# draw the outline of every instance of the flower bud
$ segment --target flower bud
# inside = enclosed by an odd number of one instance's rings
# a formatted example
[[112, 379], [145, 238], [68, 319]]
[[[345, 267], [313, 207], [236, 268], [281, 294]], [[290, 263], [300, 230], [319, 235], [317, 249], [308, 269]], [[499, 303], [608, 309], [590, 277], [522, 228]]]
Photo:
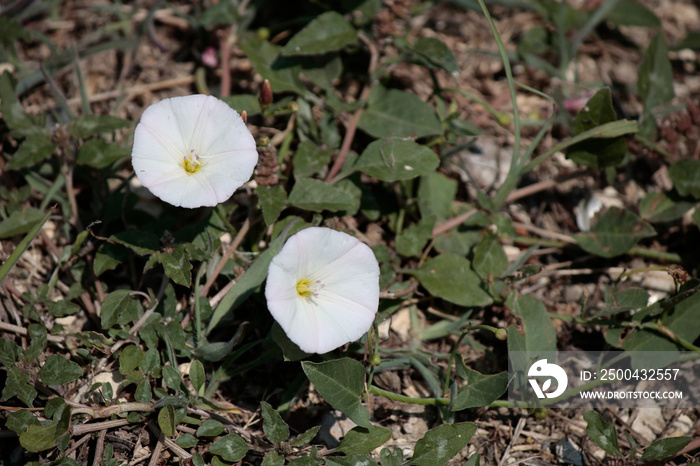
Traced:
[[262, 108], [267, 108], [273, 101], [273, 92], [272, 87], [269, 80], [265, 79], [262, 84], [259, 95], [258, 100]]
[[248, 111], [245, 110], [241, 111], [240, 115], [245, 125], [246, 124], [247, 126], [247, 112]]
[[210, 68], [214, 68], [218, 67], [218, 59], [216, 51], [213, 46], [207, 46], [203, 52], [201, 59], [203, 64]]
[[507, 332], [506, 330], [502, 328], [498, 328], [494, 333], [495, 337], [500, 340], [502, 340], [502, 341], [507, 339]]

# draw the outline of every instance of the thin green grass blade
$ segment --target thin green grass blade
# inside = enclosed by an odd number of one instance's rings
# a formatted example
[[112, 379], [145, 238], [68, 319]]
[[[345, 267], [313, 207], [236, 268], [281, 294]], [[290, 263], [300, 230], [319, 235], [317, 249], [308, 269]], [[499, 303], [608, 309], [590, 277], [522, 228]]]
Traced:
[[34, 226], [22, 240], [11, 254], [7, 260], [0, 268], [0, 284], [2, 282], [11, 269], [28, 247], [31, 242], [35, 237], [53, 212], [54, 208], [52, 207], [48, 213]]
[[590, 138], [614, 138], [626, 134], [635, 133], [640, 130], [636, 121], [618, 120], [588, 130], [566, 141], [561, 142], [548, 151], [536, 157], [527, 164], [521, 169], [520, 174], [526, 173], [556, 153], [574, 144]]
[[[513, 108], [514, 136], [513, 153], [510, 167], [508, 175], [509, 180], [518, 176], [518, 167], [520, 163], [520, 152], [521, 124], [516, 95], [515, 84], [507, 52], [500, 35], [486, 6], [483, 0], [478, 0], [479, 4], [488, 23], [496, 42], [503, 65], [507, 80]], [[507, 197], [502, 195], [498, 199], [494, 199], [494, 208], [499, 209]], [[517, 184], [517, 179], [510, 182]]]
[[80, 58], [76, 47], [73, 48], [75, 70], [78, 81], [80, 92], [82, 108], [82, 114], [87, 115], [91, 114], [90, 102], [85, 81], [83, 70], [80, 62]]
[[[549, 101], [552, 105], [552, 112], [550, 116], [545, 122], [534, 139], [520, 158], [514, 176], [512, 172], [513, 167], [511, 164], [511, 171], [503, 184], [494, 195], [493, 200], [495, 206], [501, 206], [506, 200], [508, 196], [515, 188], [520, 178], [525, 173], [521, 168], [531, 156], [550, 127], [556, 117], [556, 102], [548, 95], [522, 83], [515, 81], [516, 84], [524, 89]], [[512, 164], [516, 161], [514, 157]]]

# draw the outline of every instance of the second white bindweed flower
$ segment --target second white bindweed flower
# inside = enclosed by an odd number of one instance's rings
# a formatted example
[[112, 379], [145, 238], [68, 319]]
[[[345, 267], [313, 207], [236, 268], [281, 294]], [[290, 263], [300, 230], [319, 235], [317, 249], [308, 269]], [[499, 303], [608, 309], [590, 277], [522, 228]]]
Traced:
[[228, 199], [252, 174], [258, 158], [255, 141], [239, 114], [226, 103], [212, 96], [193, 95], [166, 99], [152, 105], [145, 110], [135, 130], [132, 157], [132, 164], [140, 183], [162, 200], [176, 206], [191, 208], [216, 205]]
[[379, 267], [373, 252], [369, 247], [350, 235], [327, 228], [313, 227], [301, 231], [290, 237], [278, 255], [273, 258], [269, 268], [265, 293], [270, 312], [285, 332], [290, 340], [307, 353], [326, 353], [346, 343], [355, 341], [367, 332], [373, 323], [378, 308], [379, 292]]

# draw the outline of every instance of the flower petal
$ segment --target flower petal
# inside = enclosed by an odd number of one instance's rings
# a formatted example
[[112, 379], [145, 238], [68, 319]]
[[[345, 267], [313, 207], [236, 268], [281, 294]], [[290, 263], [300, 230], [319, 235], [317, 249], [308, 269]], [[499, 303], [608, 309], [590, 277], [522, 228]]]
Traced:
[[[192, 208], [203, 206], [213, 206], [228, 199], [252, 174], [258, 158], [255, 142], [239, 114], [224, 102], [211, 96], [195, 95], [162, 100], [146, 109], [135, 131], [132, 162], [136, 174], [142, 184], [162, 200], [177, 206]], [[197, 173], [188, 173], [182, 165], [186, 157], [195, 157], [201, 165]]]
[[[291, 340], [306, 352], [324, 353], [361, 337], [371, 326], [378, 308], [379, 290], [379, 267], [371, 249], [352, 236], [326, 228], [310, 227], [292, 236], [270, 264], [265, 292], [270, 312]], [[302, 298], [296, 290], [297, 283], [303, 279], [319, 284], [312, 296]]]

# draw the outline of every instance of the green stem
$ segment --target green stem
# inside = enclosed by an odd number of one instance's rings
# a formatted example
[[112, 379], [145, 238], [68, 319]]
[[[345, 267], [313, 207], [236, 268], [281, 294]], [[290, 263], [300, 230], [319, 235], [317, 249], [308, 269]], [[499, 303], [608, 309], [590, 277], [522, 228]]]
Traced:
[[674, 332], [668, 328], [657, 322], [649, 322], [644, 324], [639, 328], [644, 329], [649, 329], [657, 332], [689, 351], [697, 352], [700, 351], [700, 347], [694, 345], [690, 342], [679, 336]]
[[369, 392], [392, 400], [411, 404], [420, 405], [447, 406], [451, 401], [447, 398], [417, 398], [405, 396], [384, 390], [376, 386], [372, 385], [369, 388]]
[[662, 266], [656, 266], [652, 267], [647, 267], [639, 268], [627, 271], [621, 274], [620, 277], [621, 278], [633, 275], [638, 273], [642, 273], [652, 271], [666, 271], [668, 267]]
[[200, 301], [200, 282], [206, 270], [205, 264], [202, 264], [198, 272], [195, 280], [194, 305], [194, 316], [195, 348], [199, 347], [203, 342], [203, 331], [201, 319]]
[[640, 247], [634, 247], [630, 249], [629, 253], [636, 256], [654, 259], [663, 261], [675, 263], [681, 263], [682, 259], [680, 255], [673, 253], [652, 250]]
[[[452, 369], [455, 357], [462, 340], [466, 337], [472, 327], [470, 323], [467, 329], [463, 330], [462, 333], [453, 347], [452, 351], [451, 351], [445, 377], [443, 393], [450, 393], [449, 388], [449, 384], [451, 377]], [[476, 326], [473, 327], [476, 328]]]

